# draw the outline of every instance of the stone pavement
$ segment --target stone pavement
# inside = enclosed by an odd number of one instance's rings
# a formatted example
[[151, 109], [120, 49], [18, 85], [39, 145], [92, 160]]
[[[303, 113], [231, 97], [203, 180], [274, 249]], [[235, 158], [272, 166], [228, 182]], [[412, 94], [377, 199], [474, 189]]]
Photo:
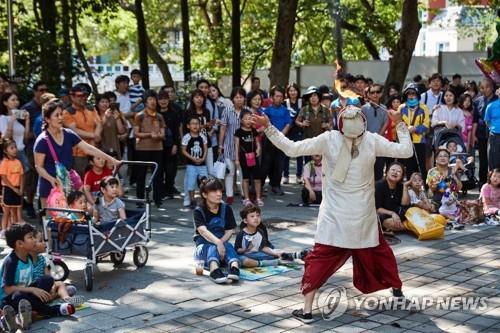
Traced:
[[[196, 332], [208, 331], [229, 332], [434, 332], [500, 332], [500, 227], [469, 227], [461, 231], [448, 231], [445, 240], [419, 242], [411, 235], [398, 235], [402, 243], [392, 246], [397, 258], [406, 296], [423, 297], [474, 296], [487, 298], [487, 309], [465, 310], [449, 310], [430, 308], [419, 311], [395, 310], [356, 310], [351, 303], [344, 314], [330, 321], [323, 320], [316, 303], [314, 309], [315, 322], [308, 325], [291, 318], [291, 311], [301, 306], [302, 298], [299, 292], [302, 270], [294, 270], [257, 281], [242, 281], [234, 285], [216, 285], [205, 276], [201, 277], [194, 274], [191, 211], [181, 208], [182, 202], [180, 198], [164, 202], [163, 208], [152, 210], [153, 233], [148, 264], [139, 270], [133, 265], [130, 251], [121, 266], [116, 268], [107, 260], [97, 266], [93, 292], [84, 292], [82, 262], [68, 261], [71, 271], [70, 278], [87, 298], [88, 308], [79, 311], [72, 318], [55, 318], [36, 322], [30, 331], [39, 332]], [[275, 225], [269, 236], [277, 248], [298, 250], [312, 245], [317, 208], [286, 207], [287, 203], [300, 201], [300, 187], [296, 185], [285, 185], [286, 196], [267, 195], [263, 216]], [[321, 290], [336, 286], [345, 287], [349, 301], [360, 300], [360, 294], [352, 285], [352, 268], [350, 260]], [[369, 295], [378, 297], [389, 296], [389, 289]], [[241, 205], [237, 203], [233, 208], [237, 219]], [[3, 243], [4, 255], [8, 251]]]

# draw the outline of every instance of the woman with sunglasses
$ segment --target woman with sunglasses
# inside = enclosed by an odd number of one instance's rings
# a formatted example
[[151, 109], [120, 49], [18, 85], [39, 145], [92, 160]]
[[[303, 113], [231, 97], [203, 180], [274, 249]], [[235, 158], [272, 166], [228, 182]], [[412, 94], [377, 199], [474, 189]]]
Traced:
[[73, 152], [74, 147], [78, 148], [88, 155], [101, 157], [109, 162], [116, 167], [120, 162], [97, 148], [83, 141], [74, 131], [63, 127], [62, 103], [57, 99], [53, 99], [44, 105], [42, 110], [43, 114], [43, 118], [42, 133], [37, 137], [34, 148], [35, 160], [35, 167], [39, 176], [38, 189], [42, 207], [46, 207], [48, 194], [53, 187], [59, 187], [62, 185], [60, 180], [56, 176], [56, 163], [50, 150], [48, 140], [49, 140], [59, 161], [68, 170], [72, 170], [74, 161]]

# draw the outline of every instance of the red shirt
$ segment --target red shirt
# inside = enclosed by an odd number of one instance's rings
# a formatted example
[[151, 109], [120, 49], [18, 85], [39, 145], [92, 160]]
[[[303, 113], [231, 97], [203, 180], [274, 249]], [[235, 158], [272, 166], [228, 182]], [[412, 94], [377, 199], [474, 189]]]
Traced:
[[85, 173], [84, 180], [84, 186], [90, 186], [90, 192], [99, 192], [100, 190], [100, 181], [104, 178], [112, 175], [112, 169], [111, 169], [104, 167], [101, 173], [99, 174], [95, 173], [93, 169], [91, 169]]

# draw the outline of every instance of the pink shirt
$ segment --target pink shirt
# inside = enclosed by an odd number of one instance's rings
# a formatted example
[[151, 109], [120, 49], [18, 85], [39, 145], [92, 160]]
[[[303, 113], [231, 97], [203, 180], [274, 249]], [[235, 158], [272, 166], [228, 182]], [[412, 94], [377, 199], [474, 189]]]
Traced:
[[311, 177], [311, 164], [307, 163], [304, 167], [303, 173], [303, 177], [308, 179], [314, 191], [321, 191], [322, 189], [322, 166], [320, 165], [318, 166], [314, 165], [315, 175], [314, 177]]
[[464, 115], [465, 128], [463, 130], [462, 134], [464, 142], [467, 147], [468, 144], [468, 136], [471, 131], [472, 131], [473, 121], [473, 116], [466, 116]]
[[486, 205], [483, 200], [483, 209], [485, 214], [493, 214], [500, 209], [500, 187], [495, 187], [490, 184], [484, 184], [481, 189], [481, 197], [484, 198], [488, 198], [490, 203], [492, 203], [490, 205]]

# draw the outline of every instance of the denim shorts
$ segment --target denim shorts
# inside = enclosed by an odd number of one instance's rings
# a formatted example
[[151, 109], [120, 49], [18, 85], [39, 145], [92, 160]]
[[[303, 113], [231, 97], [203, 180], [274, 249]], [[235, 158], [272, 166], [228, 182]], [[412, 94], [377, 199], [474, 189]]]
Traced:
[[186, 185], [188, 191], [193, 191], [197, 189], [197, 181], [198, 177], [207, 176], [208, 176], [208, 173], [206, 165], [202, 165], [198, 166], [194, 165], [187, 165], [186, 167], [186, 171], [185, 175], [186, 179], [185, 185]]

